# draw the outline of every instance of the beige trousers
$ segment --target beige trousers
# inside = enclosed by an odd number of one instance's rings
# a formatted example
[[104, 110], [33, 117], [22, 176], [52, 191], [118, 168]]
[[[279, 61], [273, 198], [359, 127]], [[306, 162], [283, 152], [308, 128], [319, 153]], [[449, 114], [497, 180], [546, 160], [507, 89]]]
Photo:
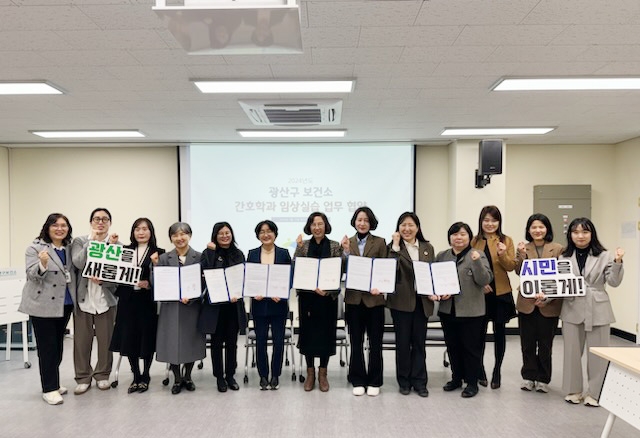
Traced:
[[587, 371], [588, 387], [585, 393], [598, 400], [602, 387], [607, 367], [608, 361], [593, 354], [589, 353], [589, 347], [608, 346], [610, 337], [610, 325], [594, 326], [592, 331], [585, 331], [584, 324], [573, 324], [563, 321], [562, 329], [564, 344], [563, 389], [566, 394], [583, 393], [583, 376], [582, 355], [587, 353]]
[[[78, 384], [85, 383], [90, 385], [93, 377], [96, 381], [103, 380], [108, 380], [111, 372], [113, 359], [112, 353], [109, 349], [113, 332], [117, 306], [112, 306], [107, 312], [95, 315], [84, 312], [76, 307], [74, 310], [74, 353], [75, 379]], [[98, 360], [94, 369], [91, 365], [91, 359], [94, 333], [97, 340], [97, 354]]]

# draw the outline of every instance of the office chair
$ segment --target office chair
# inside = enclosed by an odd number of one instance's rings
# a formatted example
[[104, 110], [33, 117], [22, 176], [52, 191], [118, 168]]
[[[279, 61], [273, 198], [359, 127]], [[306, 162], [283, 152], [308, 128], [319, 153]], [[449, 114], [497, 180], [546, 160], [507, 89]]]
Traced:
[[[248, 327], [245, 334], [245, 373], [243, 381], [246, 385], [249, 381], [248, 375], [249, 361], [249, 349], [252, 349], [252, 358], [251, 367], [256, 368], [256, 349], [257, 345], [256, 340], [256, 334], [251, 313], [247, 313]], [[296, 381], [294, 346], [295, 346], [292, 323], [293, 319], [293, 312], [289, 311], [285, 325], [284, 344], [284, 362], [285, 366], [289, 366], [289, 349], [291, 350], [292, 362], [292, 373], [291, 380]], [[267, 346], [273, 346], [271, 329], [269, 329], [267, 341]]]

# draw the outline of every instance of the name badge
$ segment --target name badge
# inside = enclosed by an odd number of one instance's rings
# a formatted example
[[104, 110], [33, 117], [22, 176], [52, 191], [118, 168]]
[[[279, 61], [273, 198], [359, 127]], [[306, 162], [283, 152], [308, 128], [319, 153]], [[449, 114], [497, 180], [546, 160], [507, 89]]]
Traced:
[[67, 284], [71, 283], [71, 275], [69, 271], [65, 270], [64, 272], [65, 278]]

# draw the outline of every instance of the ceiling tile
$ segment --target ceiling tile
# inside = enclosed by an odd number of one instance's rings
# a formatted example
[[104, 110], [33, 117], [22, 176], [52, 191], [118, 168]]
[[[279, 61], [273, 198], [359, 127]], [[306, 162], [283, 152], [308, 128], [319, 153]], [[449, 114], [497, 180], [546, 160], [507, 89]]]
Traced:
[[424, 2], [416, 21], [415, 25], [448, 25], [471, 24], [519, 24], [541, 0], [493, 0], [489, 1], [467, 0], [430, 0]]

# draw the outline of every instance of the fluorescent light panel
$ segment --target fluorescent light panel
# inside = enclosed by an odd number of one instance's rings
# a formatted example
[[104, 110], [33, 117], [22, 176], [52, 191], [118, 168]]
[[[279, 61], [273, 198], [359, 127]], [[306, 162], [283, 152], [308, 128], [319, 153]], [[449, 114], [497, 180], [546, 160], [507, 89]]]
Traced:
[[446, 128], [441, 134], [441, 136], [478, 136], [501, 135], [543, 135], [555, 129], [556, 128], [543, 127], [545, 128]]
[[145, 135], [139, 131], [135, 130], [109, 130], [97, 131], [81, 130], [79, 131], [29, 131], [33, 134], [45, 138], [136, 138], [145, 137]]
[[254, 130], [237, 130], [239, 135], [246, 138], [335, 138], [344, 137], [347, 132], [344, 130], [304, 130], [284, 131], [270, 130], [266, 131]]
[[565, 77], [561, 78], [506, 78], [501, 80], [497, 85], [492, 88], [493, 91], [545, 91], [568, 90], [636, 90], [640, 89], [640, 77], [593, 77], [589, 78], [583, 77]]
[[22, 95], [45, 94], [63, 94], [62, 91], [43, 81], [36, 81], [32, 82], [0, 82], [0, 95]]
[[192, 81], [203, 93], [350, 93], [353, 89], [354, 81], [350, 80], [344, 80], [342, 81]]

